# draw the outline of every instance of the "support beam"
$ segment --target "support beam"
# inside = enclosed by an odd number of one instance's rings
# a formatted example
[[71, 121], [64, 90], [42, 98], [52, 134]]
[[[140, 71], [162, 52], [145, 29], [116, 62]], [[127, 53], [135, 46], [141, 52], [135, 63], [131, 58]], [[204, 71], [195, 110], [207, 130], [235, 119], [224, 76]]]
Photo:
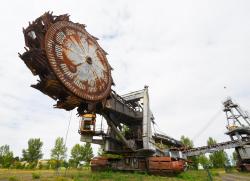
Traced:
[[107, 116], [105, 116], [105, 120], [106, 119], [108, 124], [112, 129], [115, 133], [120, 139], [125, 146], [133, 151], [135, 151], [130, 145], [123, 135], [121, 133], [117, 128], [110, 118]]

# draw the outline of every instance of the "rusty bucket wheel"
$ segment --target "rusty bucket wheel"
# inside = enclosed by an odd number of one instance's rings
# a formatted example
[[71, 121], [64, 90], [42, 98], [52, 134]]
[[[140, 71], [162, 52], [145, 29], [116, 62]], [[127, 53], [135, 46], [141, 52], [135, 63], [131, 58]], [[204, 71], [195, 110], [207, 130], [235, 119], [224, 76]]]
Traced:
[[57, 101], [55, 107], [67, 110], [71, 110], [77, 107], [86, 110], [91, 108], [92, 110], [99, 103], [105, 101], [111, 92], [111, 86], [113, 82], [111, 75], [111, 68], [106, 58], [106, 54], [98, 44], [97, 39], [88, 33], [85, 29], [85, 25], [71, 22], [68, 14], [59, 15], [55, 15], [51, 12], [47, 12], [30, 23], [27, 28], [23, 28], [23, 32], [25, 41], [25, 52], [19, 55], [26, 65], [35, 76], [39, 76], [38, 83], [31, 85], [31, 86]]
[[111, 90], [112, 79], [111, 78], [111, 69], [106, 58], [106, 54], [99, 45], [93, 36], [92, 36], [85, 30], [84, 25], [73, 23], [69, 21], [58, 21], [52, 25], [48, 30], [45, 37], [45, 48], [49, 63], [52, 69], [57, 77], [67, 89], [77, 96], [85, 100], [92, 101], [99, 101], [107, 97]]

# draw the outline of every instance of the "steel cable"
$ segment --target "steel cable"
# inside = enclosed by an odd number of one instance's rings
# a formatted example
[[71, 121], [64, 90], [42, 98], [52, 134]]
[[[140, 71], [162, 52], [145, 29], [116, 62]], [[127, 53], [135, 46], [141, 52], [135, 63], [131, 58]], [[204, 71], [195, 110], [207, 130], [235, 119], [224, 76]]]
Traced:
[[218, 117], [222, 112], [220, 109], [217, 113], [216, 111], [216, 115], [215, 113], [202, 128], [203, 129], [199, 129], [201, 130], [197, 132], [192, 139], [192, 141], [196, 140], [200, 135], [202, 135], [203, 132], [207, 129], [208, 129], [208, 128]]

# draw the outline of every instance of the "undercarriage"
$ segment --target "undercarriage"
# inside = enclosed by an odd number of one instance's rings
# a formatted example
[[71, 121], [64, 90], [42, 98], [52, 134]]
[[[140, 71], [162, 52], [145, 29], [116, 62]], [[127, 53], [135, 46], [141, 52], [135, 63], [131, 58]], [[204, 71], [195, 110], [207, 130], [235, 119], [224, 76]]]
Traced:
[[186, 166], [185, 161], [183, 160], [177, 160], [170, 157], [165, 157], [161, 156], [163, 157], [132, 157], [114, 158], [100, 157], [96, 157], [91, 160], [91, 170], [94, 171], [114, 170], [117, 171], [127, 171], [146, 172], [152, 174], [157, 174], [161, 175], [168, 174], [177, 174], [184, 171]]

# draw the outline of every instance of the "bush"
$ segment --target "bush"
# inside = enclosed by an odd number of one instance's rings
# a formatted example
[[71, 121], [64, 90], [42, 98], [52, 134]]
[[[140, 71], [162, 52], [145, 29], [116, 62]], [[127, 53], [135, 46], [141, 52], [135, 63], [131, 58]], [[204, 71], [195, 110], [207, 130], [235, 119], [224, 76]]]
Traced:
[[34, 169], [35, 168], [37, 164], [35, 162], [31, 162], [31, 164], [30, 162], [27, 168], [28, 169]]
[[36, 172], [32, 173], [32, 178], [35, 179], [39, 179], [41, 175], [39, 174], [41, 173], [34, 173]]
[[22, 162], [18, 161], [15, 161], [12, 166], [11, 168], [18, 169], [24, 169], [25, 167], [26, 166], [20, 163]]

